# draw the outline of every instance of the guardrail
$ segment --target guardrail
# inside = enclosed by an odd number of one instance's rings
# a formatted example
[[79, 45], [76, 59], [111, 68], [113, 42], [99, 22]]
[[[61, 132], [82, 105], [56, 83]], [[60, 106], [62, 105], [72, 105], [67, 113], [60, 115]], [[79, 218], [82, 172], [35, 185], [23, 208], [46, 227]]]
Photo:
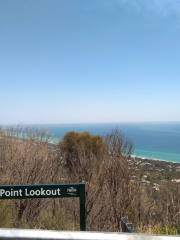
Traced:
[[39, 239], [46, 240], [173, 240], [174, 238], [180, 240], [180, 236], [156, 235], [150, 234], [128, 233], [120, 233], [98, 232], [76, 231], [63, 231], [41, 230], [36, 230], [14, 229], [0, 229], [0, 240], [41, 240]]
[[135, 233], [137, 233], [137, 230], [133, 230], [133, 224], [132, 223], [128, 223], [127, 218], [121, 218], [121, 224], [122, 232]]

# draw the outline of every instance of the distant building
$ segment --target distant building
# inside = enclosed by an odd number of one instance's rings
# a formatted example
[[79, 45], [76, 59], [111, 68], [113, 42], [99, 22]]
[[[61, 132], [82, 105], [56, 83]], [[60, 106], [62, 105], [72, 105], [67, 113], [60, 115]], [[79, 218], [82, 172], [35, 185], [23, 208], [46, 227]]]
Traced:
[[159, 187], [157, 186], [153, 186], [152, 188], [157, 191], [159, 191]]
[[140, 182], [141, 183], [145, 185], [147, 184], [147, 182], [143, 177]]
[[180, 179], [173, 179], [170, 181], [177, 183], [179, 183], [180, 181]]

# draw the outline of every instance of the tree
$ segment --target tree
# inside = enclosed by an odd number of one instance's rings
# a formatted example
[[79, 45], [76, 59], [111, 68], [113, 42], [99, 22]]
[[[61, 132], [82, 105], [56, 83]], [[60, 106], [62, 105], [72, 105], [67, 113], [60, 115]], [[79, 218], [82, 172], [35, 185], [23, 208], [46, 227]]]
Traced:
[[70, 171], [77, 165], [79, 154], [80, 152], [84, 152], [86, 154], [91, 153], [95, 155], [97, 159], [100, 159], [102, 155], [103, 149], [103, 145], [104, 143], [103, 138], [98, 135], [92, 135], [88, 132], [84, 132], [80, 133], [81, 132], [68, 131], [65, 135], [62, 140], [59, 144], [60, 144], [61, 149], [63, 149], [65, 160], [67, 166]]
[[121, 231], [121, 217], [127, 216], [127, 209], [130, 204], [132, 199], [130, 175], [127, 160], [132, 153], [133, 149], [133, 145], [131, 141], [126, 138], [118, 129], [114, 129], [111, 133], [106, 135], [104, 140], [106, 144], [106, 151], [104, 151], [102, 171], [104, 176], [104, 180], [103, 193], [106, 197], [105, 201], [107, 205], [106, 211], [107, 219], [107, 223], [110, 231]]
[[[12, 127], [5, 132], [1, 135], [0, 142], [0, 162], [1, 180], [1, 184], [6, 185], [36, 184], [59, 183], [58, 175], [60, 166], [59, 165], [59, 157], [57, 156], [58, 152], [53, 155], [49, 148], [49, 144], [48, 144], [50, 135], [44, 130], [35, 130], [28, 128], [22, 130], [22, 128], [18, 126], [16, 129]], [[38, 217], [44, 207], [48, 205], [49, 200], [45, 201], [42, 199], [20, 199], [12, 201], [12, 205], [13, 227], [21, 227], [24, 221], [29, 227], [33, 227], [37, 222]], [[54, 145], [54, 150], [56, 147]]]
[[110, 231], [121, 231], [120, 221], [121, 217], [125, 216], [128, 207], [131, 201], [131, 185], [128, 165], [127, 163], [127, 159], [132, 152], [133, 148], [132, 143], [125, 138], [117, 129], [108, 134], [103, 138], [97, 135], [93, 136], [86, 132], [82, 133], [68, 132], [62, 140], [61, 145], [64, 149], [64, 153], [67, 165], [70, 170], [68, 180], [74, 182], [86, 182], [86, 205], [87, 225], [87, 229], [93, 231], [93, 230]]

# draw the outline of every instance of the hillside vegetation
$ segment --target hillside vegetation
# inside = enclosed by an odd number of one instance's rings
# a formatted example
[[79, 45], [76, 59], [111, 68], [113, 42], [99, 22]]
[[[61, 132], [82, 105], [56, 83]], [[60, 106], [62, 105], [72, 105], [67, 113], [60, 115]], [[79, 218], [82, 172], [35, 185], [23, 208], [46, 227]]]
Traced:
[[[180, 222], [180, 186], [178, 182], [172, 182], [168, 173], [169, 168], [165, 168], [167, 174], [162, 175], [162, 171], [151, 171], [149, 165], [139, 159], [131, 159], [133, 148], [131, 141], [127, 140], [122, 133], [117, 130], [112, 131], [103, 138], [97, 135], [92, 135], [87, 132], [80, 133], [76, 132], [68, 132], [58, 144], [52, 143], [51, 138], [51, 134], [46, 130], [19, 126], [9, 128], [5, 131], [0, 130], [0, 169], [1, 173], [0, 184], [5, 185], [36, 184], [68, 183], [86, 182], [86, 204], [87, 230], [96, 231], [121, 231], [120, 217], [128, 217], [129, 222], [131, 221], [136, 229], [140, 232], [171, 234], [180, 234], [180, 230], [178, 226]], [[0, 200], [0, 227], [55, 229], [58, 230], [79, 230], [79, 200], [74, 198], [72, 199], [34, 199], [12, 200]], [[177, 166], [172, 168], [176, 173], [176, 179], [180, 178]], [[144, 177], [147, 180], [145, 184], [140, 180]]]

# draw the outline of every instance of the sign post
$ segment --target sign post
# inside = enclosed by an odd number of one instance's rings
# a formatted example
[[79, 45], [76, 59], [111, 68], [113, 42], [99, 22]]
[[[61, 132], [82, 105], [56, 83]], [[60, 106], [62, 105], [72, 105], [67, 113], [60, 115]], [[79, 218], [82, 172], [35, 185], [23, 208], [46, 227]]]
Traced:
[[53, 184], [23, 185], [1, 185], [0, 188], [0, 199], [16, 199], [37, 198], [68, 198], [79, 197], [80, 199], [80, 230], [82, 231], [86, 231], [86, 223], [85, 202], [85, 183], [71, 183], [69, 184]]

